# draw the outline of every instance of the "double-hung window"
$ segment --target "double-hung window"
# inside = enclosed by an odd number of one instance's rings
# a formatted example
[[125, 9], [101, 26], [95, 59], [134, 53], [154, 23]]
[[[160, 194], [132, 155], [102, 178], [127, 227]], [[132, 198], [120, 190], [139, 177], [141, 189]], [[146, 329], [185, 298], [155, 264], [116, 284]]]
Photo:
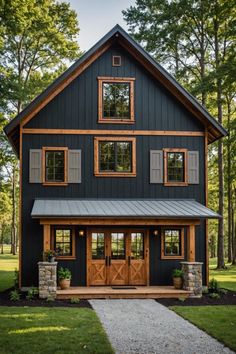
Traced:
[[161, 258], [163, 259], [183, 259], [184, 257], [184, 228], [167, 228], [162, 230], [162, 237]]
[[175, 186], [182, 185], [184, 186], [188, 184], [187, 179], [187, 150], [185, 149], [164, 149], [164, 184], [172, 186], [171, 185]]
[[67, 184], [67, 148], [63, 148], [43, 147], [43, 166], [42, 164], [43, 170], [43, 183], [48, 185], [52, 184], [56, 184], [60, 185], [63, 184]]

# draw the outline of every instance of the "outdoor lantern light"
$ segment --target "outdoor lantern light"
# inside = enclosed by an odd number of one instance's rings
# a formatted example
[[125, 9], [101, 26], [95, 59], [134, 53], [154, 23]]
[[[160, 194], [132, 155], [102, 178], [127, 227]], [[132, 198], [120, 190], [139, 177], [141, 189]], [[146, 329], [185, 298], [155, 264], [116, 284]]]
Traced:
[[154, 230], [153, 233], [155, 236], [158, 236], [158, 230]]
[[84, 236], [85, 232], [84, 234], [84, 230], [79, 230], [79, 236]]

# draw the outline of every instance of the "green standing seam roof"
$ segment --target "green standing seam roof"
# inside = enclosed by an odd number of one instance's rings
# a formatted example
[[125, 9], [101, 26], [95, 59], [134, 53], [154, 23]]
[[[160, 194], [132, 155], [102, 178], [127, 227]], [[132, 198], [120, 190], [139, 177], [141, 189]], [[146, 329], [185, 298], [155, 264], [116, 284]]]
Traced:
[[161, 218], [171, 218], [175, 219], [180, 218], [202, 218], [206, 219], [211, 218], [217, 219], [222, 217], [220, 215], [196, 201], [191, 199], [110, 199], [35, 199], [32, 210], [31, 215], [32, 218], [58, 218], [56, 217], [65, 218], [119, 218], [148, 218], [152, 219]]

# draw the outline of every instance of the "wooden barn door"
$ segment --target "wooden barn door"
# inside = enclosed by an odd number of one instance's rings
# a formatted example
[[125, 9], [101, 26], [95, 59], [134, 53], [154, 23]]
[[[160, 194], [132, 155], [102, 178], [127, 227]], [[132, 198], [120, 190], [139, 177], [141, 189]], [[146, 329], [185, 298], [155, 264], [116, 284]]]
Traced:
[[87, 236], [87, 285], [107, 285], [107, 254], [106, 256], [107, 248], [107, 238], [105, 232], [90, 231]]
[[108, 285], [124, 285], [128, 284], [128, 264], [126, 255], [127, 249], [127, 238], [125, 232], [116, 231], [108, 233], [109, 249], [109, 274]]
[[147, 251], [148, 241], [147, 237], [144, 232], [137, 231], [136, 233], [131, 231], [128, 238], [128, 253], [129, 251], [128, 258], [129, 280], [129, 285], [147, 285], [147, 261], [148, 253]]

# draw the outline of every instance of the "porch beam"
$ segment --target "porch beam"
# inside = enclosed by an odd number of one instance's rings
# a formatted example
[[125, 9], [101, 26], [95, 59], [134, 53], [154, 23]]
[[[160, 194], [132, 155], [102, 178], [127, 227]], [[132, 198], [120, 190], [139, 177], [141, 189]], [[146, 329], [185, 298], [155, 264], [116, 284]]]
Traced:
[[183, 220], [175, 219], [131, 219], [109, 218], [105, 219], [81, 218], [72, 218], [74, 219], [66, 218], [42, 218], [40, 220], [40, 224], [45, 225], [90, 225], [95, 226], [114, 225], [143, 226], [153, 226], [162, 225], [181, 226], [179, 225], [187, 226], [192, 225], [192, 226], [201, 224], [199, 219], [181, 219]]
[[190, 262], [195, 262], [195, 225], [189, 225], [187, 228], [187, 261]]
[[50, 224], [44, 224], [43, 227], [43, 250], [45, 253], [45, 251], [50, 249]]

